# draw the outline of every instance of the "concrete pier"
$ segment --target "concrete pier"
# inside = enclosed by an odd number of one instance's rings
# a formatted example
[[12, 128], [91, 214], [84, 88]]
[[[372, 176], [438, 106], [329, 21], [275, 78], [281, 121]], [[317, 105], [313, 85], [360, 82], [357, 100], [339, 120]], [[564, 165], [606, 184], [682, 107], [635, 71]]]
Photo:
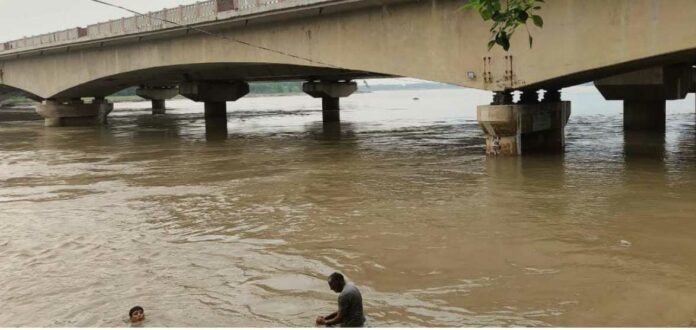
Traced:
[[152, 111], [153, 115], [161, 115], [166, 114], [166, 100], [176, 97], [180, 93], [176, 87], [165, 86], [167, 87], [146, 87], [144, 86], [136, 89], [136, 95], [148, 100], [152, 100]]
[[212, 120], [206, 119], [205, 123], [206, 131], [206, 141], [225, 141], [228, 137], [228, 128], [226, 120]]
[[163, 99], [159, 99], [157, 100], [151, 100], [152, 106], [152, 114], [155, 115], [162, 115], [166, 114], [166, 101]]
[[205, 103], [205, 118], [226, 118], [226, 102], [233, 102], [247, 95], [250, 91], [249, 86], [246, 82], [205, 81], [204, 81], [189, 82], [182, 83], [179, 88], [180, 94], [194, 101]]
[[245, 82], [233, 81], [235, 82], [219, 81], [196, 81], [183, 83], [179, 87], [180, 94], [196, 102], [204, 102], [204, 106], [206, 129], [206, 137], [208, 141], [222, 140], [226, 139], [228, 135], [227, 120], [227, 102], [231, 102], [236, 101], [245, 96], [250, 92], [249, 85]]
[[486, 135], [486, 154], [491, 155], [516, 156], [536, 152], [558, 153], [564, 151], [565, 143], [565, 127], [571, 114], [571, 105], [569, 101], [550, 101], [552, 102], [521, 104], [498, 104], [479, 106], [477, 115], [479, 123]]
[[45, 126], [51, 127], [86, 126], [106, 124], [106, 119], [109, 113], [113, 112], [113, 104], [109, 103], [104, 98], [96, 98], [90, 103], [85, 103], [79, 99], [66, 101], [52, 100], [47, 100], [37, 106], [36, 111], [45, 119]]
[[227, 118], [227, 107], [226, 102], [205, 102], [204, 104], [205, 118]]
[[671, 65], [655, 67], [623, 74], [595, 81], [595, 85], [602, 95], [608, 100], [624, 100], [624, 131], [649, 131], [660, 132], [665, 130], [666, 118], [666, 100], [684, 99], [692, 87], [692, 74], [693, 70], [690, 65]]
[[322, 114], [323, 122], [328, 123], [336, 122], [340, 122], [340, 98], [335, 97], [322, 97]]
[[623, 122], [625, 131], [652, 131], [657, 132], [664, 131], [666, 126], [666, 100], [650, 101], [625, 100], [624, 105]]
[[353, 82], [332, 82], [322, 81], [320, 82], [308, 82], [303, 85], [303, 91], [314, 98], [322, 98], [322, 116], [324, 122], [340, 122], [340, 98], [349, 96], [357, 91], [357, 83]]

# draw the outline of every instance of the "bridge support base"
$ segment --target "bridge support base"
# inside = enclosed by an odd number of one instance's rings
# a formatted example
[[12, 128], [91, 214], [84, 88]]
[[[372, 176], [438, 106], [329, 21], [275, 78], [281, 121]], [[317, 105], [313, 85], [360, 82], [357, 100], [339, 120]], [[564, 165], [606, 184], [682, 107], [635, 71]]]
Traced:
[[357, 91], [357, 83], [353, 82], [329, 82], [323, 81], [321, 82], [308, 82], [303, 85], [303, 91], [314, 98], [322, 98], [322, 116], [324, 122], [340, 122], [340, 98], [349, 96]]
[[525, 104], [487, 105], [478, 107], [478, 121], [486, 135], [486, 154], [493, 155], [516, 156], [536, 152], [556, 153], [565, 151], [565, 127], [571, 114], [571, 104], [568, 100], [544, 103]]
[[148, 100], [152, 100], [152, 115], [162, 115], [166, 114], [166, 102], [165, 100], [173, 98], [178, 95], [178, 89], [173, 87], [141, 87], [136, 90], [136, 94], [141, 97]]
[[104, 98], [97, 98], [91, 103], [85, 103], [81, 100], [72, 100], [67, 102], [50, 100], [45, 101], [41, 104], [37, 105], [36, 112], [45, 119], [45, 126], [50, 127], [87, 126], [106, 124], [108, 114], [113, 110], [113, 104], [109, 103]]

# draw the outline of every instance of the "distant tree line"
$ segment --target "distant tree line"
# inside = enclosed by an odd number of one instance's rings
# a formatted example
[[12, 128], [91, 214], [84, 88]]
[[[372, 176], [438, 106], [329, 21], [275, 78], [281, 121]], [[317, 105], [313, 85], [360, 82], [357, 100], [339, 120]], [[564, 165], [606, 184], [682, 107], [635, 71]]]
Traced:
[[[298, 93], [302, 92], [302, 82], [273, 82], [269, 83], [250, 83], [250, 94], [277, 94]], [[137, 87], [131, 87], [113, 94], [113, 96], [135, 96]]]

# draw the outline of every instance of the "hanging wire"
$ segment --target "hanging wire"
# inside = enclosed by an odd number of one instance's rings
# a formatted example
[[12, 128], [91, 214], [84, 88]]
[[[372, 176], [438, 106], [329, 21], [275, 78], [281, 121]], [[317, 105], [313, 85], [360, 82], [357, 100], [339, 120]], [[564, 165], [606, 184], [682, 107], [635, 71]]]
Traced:
[[263, 46], [257, 45], [241, 40], [235, 38], [231, 38], [224, 35], [204, 30], [203, 29], [186, 24], [182, 24], [148, 14], [141, 13], [137, 11], [115, 4], [100, 0], [90, 0], [90, 1], [129, 12], [136, 15], [145, 16], [171, 24], [200, 32], [204, 34], [240, 44], [250, 47], [266, 51], [301, 60], [320, 65], [338, 69], [346, 69], [335, 65], [315, 60], [305, 57], [283, 51], [270, 48]]

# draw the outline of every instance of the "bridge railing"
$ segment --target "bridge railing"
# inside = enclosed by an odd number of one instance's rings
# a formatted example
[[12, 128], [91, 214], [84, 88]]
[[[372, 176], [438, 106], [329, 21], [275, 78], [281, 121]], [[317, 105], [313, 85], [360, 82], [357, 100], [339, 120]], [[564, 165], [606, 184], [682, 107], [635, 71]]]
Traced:
[[157, 30], [171, 28], [176, 26], [193, 24], [215, 20], [217, 12], [216, 7], [216, 1], [212, 0], [173, 8], [164, 9], [160, 11], [150, 13], [91, 25], [87, 27], [89, 38], [103, 38]]
[[29, 37], [0, 44], [0, 50], [5, 51], [30, 47], [35, 47], [74, 40], [76, 40], [87, 35], [86, 29], [80, 28], [71, 29], [55, 32]]
[[217, 20], [219, 13], [224, 12], [226, 17], [230, 17], [229, 13], [263, 8], [281, 3], [287, 0], [209, 0], [191, 4], [135, 16], [89, 25], [85, 29], [81, 27], [29, 37], [3, 43], [0, 43], [0, 53], [24, 49], [39, 48], [52, 45], [84, 40], [91, 40], [158, 30], [170, 28], [180, 25], [188, 25]]

